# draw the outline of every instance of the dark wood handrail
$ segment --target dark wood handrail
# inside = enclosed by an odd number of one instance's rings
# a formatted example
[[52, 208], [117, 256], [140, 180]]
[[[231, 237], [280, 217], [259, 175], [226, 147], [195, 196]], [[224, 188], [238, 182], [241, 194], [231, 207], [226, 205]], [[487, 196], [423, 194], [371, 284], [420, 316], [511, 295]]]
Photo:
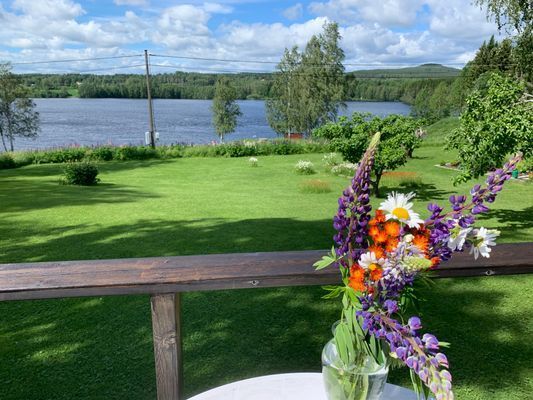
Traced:
[[[339, 282], [339, 273], [334, 267], [315, 272], [312, 264], [328, 251], [324, 250], [302, 251], [223, 254], [211, 255], [75, 261], [4, 264], [0, 264], [0, 301], [89, 296], [174, 293], [178, 292], [243, 288], [333, 284]], [[456, 254], [452, 260], [441, 265], [435, 272], [437, 277], [457, 277], [533, 273], [533, 243], [499, 244], [494, 248], [490, 258], [475, 259], [467, 253]]]
[[[69, 297], [137, 294], [151, 294], [151, 303], [158, 400], [179, 400], [182, 387], [180, 300], [180, 292], [258, 287], [269, 287], [334, 284], [339, 282], [339, 272], [334, 267], [315, 272], [312, 264], [327, 252], [323, 250], [306, 251], [272, 252], [126, 259], [0, 264], [0, 301]], [[435, 271], [436, 277], [457, 277], [501, 275], [533, 273], [533, 243], [501, 244], [494, 248], [489, 259], [482, 258], [475, 261], [471, 255], [465, 253], [456, 255], [451, 261], [444, 263]]]

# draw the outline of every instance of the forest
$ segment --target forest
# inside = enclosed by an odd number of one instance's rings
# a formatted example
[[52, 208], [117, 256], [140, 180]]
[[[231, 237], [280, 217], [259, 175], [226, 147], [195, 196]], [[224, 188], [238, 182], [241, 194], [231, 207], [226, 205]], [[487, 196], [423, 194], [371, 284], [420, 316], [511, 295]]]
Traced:
[[[373, 101], [402, 101], [412, 105], [418, 92], [425, 87], [434, 88], [440, 83], [451, 85], [455, 77], [459, 75], [460, 70], [435, 64], [427, 64], [416, 67], [380, 70], [363, 70], [346, 73], [346, 100]], [[87, 74], [25, 74], [21, 76], [26, 86], [30, 87], [32, 98], [46, 98], [78, 96], [82, 98], [146, 98], [146, 83], [144, 75], [134, 74], [101, 75]], [[157, 74], [152, 76], [152, 94], [154, 98], [173, 99], [212, 99], [216, 80], [222, 74], [212, 74], [181, 72]], [[266, 99], [272, 96], [273, 73], [238, 73], [234, 74], [224, 74], [231, 82], [236, 91], [238, 99]]]

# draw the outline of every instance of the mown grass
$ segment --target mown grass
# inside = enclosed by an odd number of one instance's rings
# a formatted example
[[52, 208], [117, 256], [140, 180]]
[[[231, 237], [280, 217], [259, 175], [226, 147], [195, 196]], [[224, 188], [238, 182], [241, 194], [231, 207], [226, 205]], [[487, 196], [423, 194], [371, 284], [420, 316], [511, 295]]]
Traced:
[[[57, 183], [62, 167], [58, 165], [29, 166], [16, 170], [0, 171], [0, 262], [90, 259], [238, 252], [300, 250], [331, 247], [331, 219], [336, 209], [338, 196], [349, 180], [322, 172], [320, 154], [305, 156], [318, 167], [314, 178], [328, 183], [333, 191], [324, 193], [301, 192], [300, 187], [309, 177], [296, 174], [293, 167], [301, 155], [259, 157], [259, 167], [250, 169], [247, 159], [183, 159], [167, 161], [108, 162], [100, 165], [102, 183], [93, 187], [62, 186]], [[109, 297], [0, 303], [0, 399], [155, 399], [155, 380], [148, 296]], [[321, 300], [322, 289], [315, 287], [185, 293], [183, 299], [185, 390], [187, 396], [236, 379], [273, 373], [320, 370], [320, 353], [330, 334], [330, 324], [338, 318], [337, 302]], [[425, 327], [453, 345], [449, 353], [458, 399], [525, 399], [533, 391], [531, 362], [533, 347], [528, 339], [532, 327], [533, 276], [511, 276], [469, 279], [438, 280], [432, 289], [423, 289], [428, 300], [423, 306]], [[502, 242], [533, 241], [533, 199], [531, 185], [511, 181], [494, 205], [494, 211], [480, 222], [502, 230]], [[415, 158], [398, 171], [416, 175], [419, 211], [429, 199], [443, 202], [452, 192], [466, 193], [470, 185], [451, 186], [452, 171], [434, 167], [445, 156], [438, 146], [425, 146], [415, 152]], [[382, 178], [384, 190], [404, 190], [401, 174]], [[390, 381], [408, 386], [406, 371], [392, 372]]]

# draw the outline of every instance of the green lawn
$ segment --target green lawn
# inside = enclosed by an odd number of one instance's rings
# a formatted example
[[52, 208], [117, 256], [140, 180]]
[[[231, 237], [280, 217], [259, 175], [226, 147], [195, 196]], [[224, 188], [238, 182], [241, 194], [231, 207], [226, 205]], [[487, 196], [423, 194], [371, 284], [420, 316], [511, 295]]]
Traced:
[[[320, 155], [259, 157], [259, 168], [249, 167], [247, 159], [183, 159], [168, 161], [102, 163], [101, 184], [94, 187], [65, 187], [58, 184], [60, 165], [41, 165], [0, 172], [0, 262], [12, 262], [157, 256], [214, 253], [318, 249], [331, 247], [331, 219], [336, 209], [336, 199], [349, 180], [324, 173]], [[0, 303], [0, 399], [155, 399], [155, 382], [148, 296], [111, 297]], [[322, 290], [317, 287], [186, 293], [183, 299], [185, 389], [187, 396], [236, 379], [273, 373], [320, 370], [320, 351], [330, 335], [330, 324], [337, 319], [337, 303], [321, 300]], [[438, 280], [423, 305], [425, 327], [453, 345], [449, 352], [458, 399], [524, 399], [533, 391], [531, 362], [533, 351], [531, 343], [533, 276]], [[502, 242], [533, 241], [533, 193], [531, 184], [511, 181], [495, 204], [493, 213], [481, 223], [502, 230]], [[434, 132], [425, 146], [415, 152], [415, 158], [400, 171], [415, 172], [419, 211], [430, 198], [443, 201], [455, 191], [465, 194], [470, 184], [453, 188], [449, 180], [455, 172], [435, 167], [440, 161], [454, 159], [431, 144], [436, 143]], [[299, 187], [307, 178], [328, 181], [333, 191], [319, 194], [302, 192]], [[294, 174], [293, 166], [300, 159], [312, 160], [320, 172], [310, 177]], [[400, 190], [401, 176], [384, 177], [383, 185], [386, 190]], [[406, 370], [392, 373], [390, 381], [408, 386]]]

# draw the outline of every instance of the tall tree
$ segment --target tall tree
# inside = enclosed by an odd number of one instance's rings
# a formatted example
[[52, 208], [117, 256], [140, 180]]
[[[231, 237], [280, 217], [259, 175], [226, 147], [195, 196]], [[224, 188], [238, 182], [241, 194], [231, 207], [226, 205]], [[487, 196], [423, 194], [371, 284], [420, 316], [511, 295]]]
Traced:
[[337, 23], [325, 23], [322, 34], [311, 37], [302, 55], [295, 46], [290, 50], [286, 49], [282, 59], [277, 67], [278, 71], [272, 90], [272, 99], [267, 102], [267, 118], [272, 128], [280, 134], [290, 133], [295, 131], [310, 135], [313, 129], [326, 122], [336, 120], [339, 107], [343, 105], [343, 101], [346, 96], [343, 60], [344, 53], [339, 44], [341, 38]]
[[0, 137], [5, 151], [14, 151], [14, 145], [15, 137], [36, 137], [39, 131], [39, 114], [34, 110], [35, 104], [28, 96], [28, 91], [19, 78], [11, 72], [10, 64], [0, 64]]
[[301, 70], [301, 56], [296, 45], [290, 50], [286, 49], [280, 62], [277, 66], [277, 71], [271, 92], [272, 97], [266, 101], [267, 119], [273, 130], [280, 134], [289, 134], [304, 131], [304, 122], [305, 118], [301, 112], [303, 108], [302, 103], [303, 99], [301, 95], [302, 91], [301, 85], [302, 81]]
[[216, 131], [223, 143], [225, 135], [233, 132], [237, 124], [237, 117], [241, 115], [240, 108], [236, 102], [237, 96], [236, 90], [231, 84], [228, 78], [224, 76], [220, 76], [216, 82], [215, 87], [215, 92], [212, 105], [213, 117], [213, 121]]

